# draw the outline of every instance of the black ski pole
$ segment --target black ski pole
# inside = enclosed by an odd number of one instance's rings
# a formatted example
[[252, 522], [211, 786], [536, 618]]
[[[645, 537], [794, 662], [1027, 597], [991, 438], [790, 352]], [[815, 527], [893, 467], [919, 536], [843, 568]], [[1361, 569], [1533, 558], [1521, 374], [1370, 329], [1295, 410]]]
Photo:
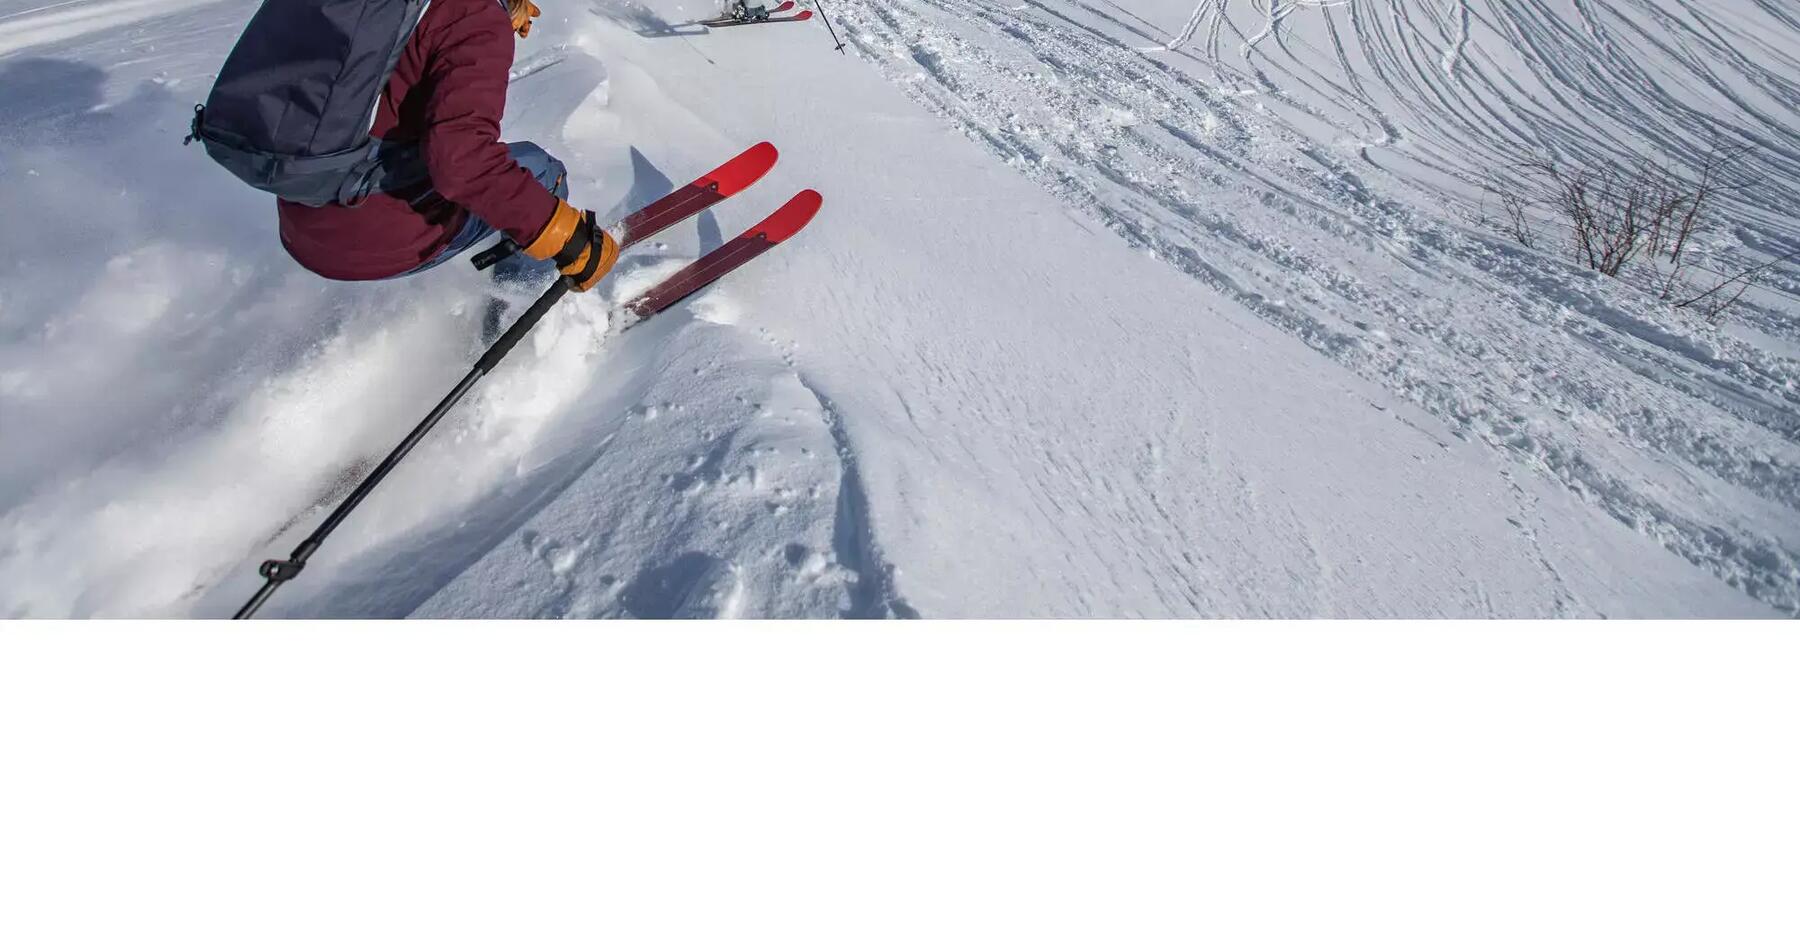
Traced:
[[823, 0], [814, 0], [814, 4], [820, 12], [821, 18], [828, 29], [828, 31], [835, 44], [835, 49], [844, 54], [845, 44], [835, 35], [835, 30], [831, 25], [823, 5]]
[[309, 536], [298, 545], [286, 560], [267, 559], [258, 569], [265, 582], [262, 588], [243, 605], [233, 619], [249, 619], [270, 597], [279, 586], [297, 576], [326, 539], [464, 395], [468, 393], [479, 379], [492, 371], [529, 331], [570, 289], [569, 278], [560, 278], [524, 312], [475, 363], [470, 371]]

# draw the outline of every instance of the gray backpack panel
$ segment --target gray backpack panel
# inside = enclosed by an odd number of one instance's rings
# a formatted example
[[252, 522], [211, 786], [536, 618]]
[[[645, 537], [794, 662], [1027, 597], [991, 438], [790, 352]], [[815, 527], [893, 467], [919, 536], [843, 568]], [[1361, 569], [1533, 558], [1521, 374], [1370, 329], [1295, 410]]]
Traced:
[[415, 146], [384, 145], [369, 135], [379, 100], [399, 57], [430, 0], [264, 0], [223, 65], [204, 106], [196, 108], [190, 140], [199, 139], [212, 158], [248, 184], [286, 200], [310, 206], [358, 204], [371, 193], [417, 183], [427, 178]]

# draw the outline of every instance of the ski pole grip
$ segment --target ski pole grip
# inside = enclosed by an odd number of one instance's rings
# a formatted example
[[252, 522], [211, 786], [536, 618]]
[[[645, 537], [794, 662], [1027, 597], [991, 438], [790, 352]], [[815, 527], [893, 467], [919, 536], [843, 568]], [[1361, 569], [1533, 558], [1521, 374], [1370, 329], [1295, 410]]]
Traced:
[[493, 370], [555, 303], [569, 291], [571, 284], [567, 277], [558, 277], [555, 283], [540, 296], [499, 338], [481, 357], [476, 363], [475, 368], [485, 375]]

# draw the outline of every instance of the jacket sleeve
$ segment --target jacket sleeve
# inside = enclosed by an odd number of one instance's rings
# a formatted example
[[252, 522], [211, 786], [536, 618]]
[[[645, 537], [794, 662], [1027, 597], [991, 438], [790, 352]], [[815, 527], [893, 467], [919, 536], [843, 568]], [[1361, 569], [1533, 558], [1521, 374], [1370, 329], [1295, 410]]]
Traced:
[[432, 83], [421, 145], [425, 163], [436, 191], [522, 244], [530, 242], [548, 224], [558, 201], [532, 174], [513, 160], [499, 135], [515, 41], [506, 12], [497, 2], [481, 2], [467, 15], [440, 16], [435, 24], [440, 32], [426, 65]]

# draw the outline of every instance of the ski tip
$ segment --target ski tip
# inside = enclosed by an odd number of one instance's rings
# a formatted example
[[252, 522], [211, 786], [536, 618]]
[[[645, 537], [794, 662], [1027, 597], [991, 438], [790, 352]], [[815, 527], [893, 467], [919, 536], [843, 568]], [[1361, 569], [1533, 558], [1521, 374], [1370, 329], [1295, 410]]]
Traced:
[[761, 178], [772, 169], [778, 158], [778, 152], [775, 146], [766, 140], [751, 146], [734, 158], [695, 181], [698, 186], [716, 184], [719, 195], [728, 197], [740, 192]]
[[761, 223], [747, 232], [746, 236], [762, 235], [771, 243], [781, 242], [798, 232], [817, 214], [822, 205], [822, 196], [817, 190], [807, 189], [796, 194]]
[[796, 22], [808, 20], [812, 17], [813, 11], [809, 9], [807, 10], [803, 10], [793, 16], [791, 20]]

